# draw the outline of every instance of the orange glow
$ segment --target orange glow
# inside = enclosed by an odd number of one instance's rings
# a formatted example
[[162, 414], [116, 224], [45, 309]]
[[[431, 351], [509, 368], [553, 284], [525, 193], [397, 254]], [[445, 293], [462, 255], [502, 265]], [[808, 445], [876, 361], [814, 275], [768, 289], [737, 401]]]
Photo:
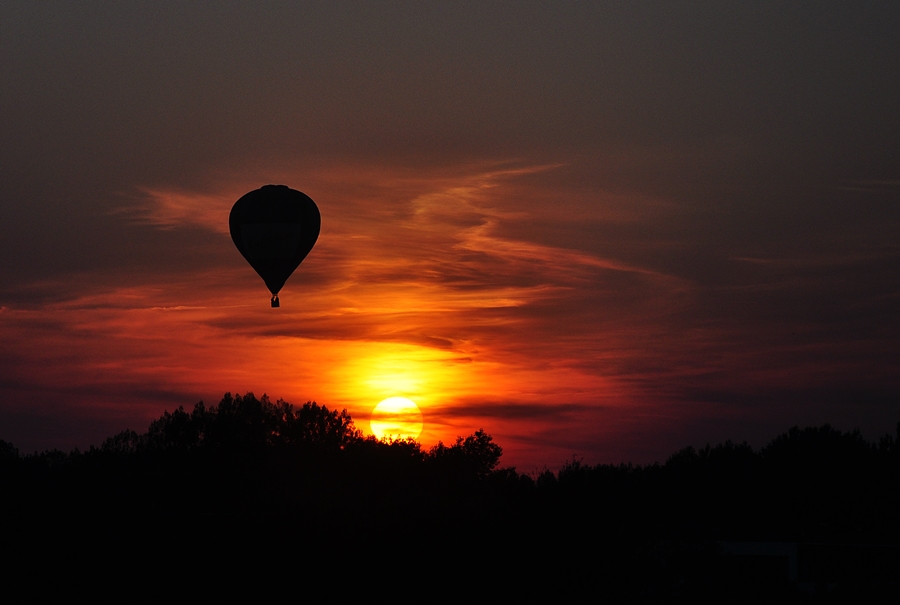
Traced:
[[422, 432], [423, 424], [422, 412], [412, 400], [402, 397], [390, 397], [380, 402], [372, 412], [370, 419], [370, 426], [373, 434], [380, 439], [390, 438], [397, 439], [403, 439], [408, 438], [417, 439]]
[[[541, 425], [512, 418], [501, 423], [485, 413], [484, 402], [510, 401], [548, 405], [579, 400], [603, 390], [609, 395], [613, 392], [609, 381], [564, 366], [529, 363], [529, 344], [510, 349], [510, 342], [492, 343], [483, 338], [454, 340], [422, 337], [422, 333], [453, 333], [454, 317], [462, 319], [482, 302], [470, 293], [454, 298], [427, 292], [405, 298], [406, 315], [397, 318], [388, 293], [364, 286], [356, 295], [357, 308], [328, 307], [332, 294], [304, 299], [289, 285], [283, 308], [271, 310], [263, 286], [222, 294], [217, 306], [203, 306], [194, 298], [174, 306], [171, 299], [194, 296], [174, 285], [163, 288], [125, 288], [53, 305], [42, 310], [3, 310], [0, 322], [23, 363], [19, 374], [77, 390], [93, 389], [96, 393], [82, 405], [104, 415], [124, 419], [111, 430], [142, 427], [135, 414], [147, 422], [180, 405], [188, 407], [200, 399], [215, 404], [225, 391], [264, 393], [299, 405], [311, 399], [333, 409], [348, 409], [360, 429], [368, 430], [368, 415], [379, 400], [398, 395], [415, 400], [424, 418], [424, 429], [418, 437], [426, 448], [440, 440], [446, 442], [484, 426], [502, 442], [503, 429], [527, 436]], [[490, 305], [505, 305], [516, 292], [485, 296]], [[140, 390], [160, 394], [138, 408], [133, 393]], [[340, 333], [339, 324], [349, 324], [361, 338], [333, 338]], [[492, 329], [508, 329], [499, 321], [485, 324]], [[517, 450], [508, 439], [503, 443], [508, 454]], [[474, 317], [467, 329], [479, 329]]]
[[[425, 447], [485, 428], [503, 445], [510, 463], [528, 458], [532, 444], [561, 422], [574, 422], [582, 431], [596, 431], [580, 418], [590, 410], [622, 409], [640, 396], [625, 363], [653, 327], [645, 321], [635, 333], [630, 317], [653, 317], [658, 300], [667, 303], [682, 283], [637, 266], [576, 249], [554, 246], [502, 230], [536, 212], [541, 224], [548, 218], [539, 207], [524, 212], [514, 180], [554, 170], [546, 166], [505, 171], [490, 166], [467, 173], [425, 175], [373, 170], [318, 171], [315, 177], [291, 176], [224, 184], [222, 194], [146, 191], [140, 210], [129, 215], [143, 229], [203, 228], [210, 235], [209, 247], [222, 259], [213, 271], [147, 276], [145, 284], [128, 274], [124, 285], [110, 288], [108, 276], [97, 277], [100, 286], [85, 285], [86, 275], [53, 287], [80, 294], [38, 309], [10, 309], [0, 314], [0, 324], [19, 365], [12, 370], [35, 384], [43, 382], [92, 393], [79, 405], [130, 418], [154, 419], [164, 410], [202, 400], [215, 404], [225, 391], [264, 393], [299, 405], [311, 399], [332, 409], [347, 409], [361, 430], [377, 402], [396, 395], [415, 400], [425, 420], [420, 440]], [[262, 182], [285, 182], [311, 195], [322, 211], [322, 231], [317, 245], [281, 291], [282, 308], [272, 310], [266, 287], [233, 246], [227, 234], [227, 214], [233, 201]], [[641, 294], [622, 302], [611, 279], [628, 280], [630, 291]], [[135, 415], [135, 393], [147, 393]], [[615, 199], [610, 213], [622, 212], [623, 201]], [[130, 419], [125, 427], [140, 428], [142, 423]]]

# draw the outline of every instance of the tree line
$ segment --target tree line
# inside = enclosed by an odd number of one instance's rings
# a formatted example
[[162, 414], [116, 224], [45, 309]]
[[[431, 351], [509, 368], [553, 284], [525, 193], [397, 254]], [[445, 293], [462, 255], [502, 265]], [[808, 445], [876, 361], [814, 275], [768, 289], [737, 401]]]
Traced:
[[483, 430], [425, 450], [413, 439], [383, 440], [361, 434], [349, 414], [310, 402], [297, 406], [248, 393], [244, 396], [227, 393], [217, 405], [196, 404], [190, 412], [180, 407], [152, 422], [146, 432], [124, 431], [87, 450], [66, 453], [56, 450], [23, 455], [11, 444], [0, 440], [0, 481], [7, 495], [5, 506], [27, 511], [44, 508], [46, 503], [89, 502], [92, 510], [105, 510], [127, 501], [129, 509], [164, 514], [176, 502], [216, 511], [265, 506], [277, 501], [291, 507], [331, 506], [344, 510], [388, 508], [404, 498], [415, 498], [454, 517], [460, 506], [471, 512], [494, 504], [511, 510], [535, 508], [576, 510], [580, 525], [590, 518], [646, 516], [652, 525], [669, 532], [688, 531], [719, 538], [799, 540], [820, 537], [900, 539], [900, 526], [893, 511], [900, 510], [900, 432], [870, 443], [858, 431], [842, 432], [830, 426], [789, 429], [758, 450], [730, 441], [698, 450], [687, 446], [659, 465], [589, 464], [573, 458], [556, 472], [524, 473], [499, 465], [503, 449]]
[[381, 440], [360, 433], [349, 414], [311, 402], [298, 406], [249, 394], [227, 395], [216, 405], [166, 412], [143, 432], [124, 431], [85, 451], [47, 451], [23, 456], [13, 445], [0, 440], [0, 511], [9, 522], [0, 527], [0, 539], [32, 543], [35, 535], [51, 536], [51, 541], [121, 543], [126, 535], [140, 534], [160, 544], [202, 543], [211, 548], [227, 548], [235, 535], [254, 542], [259, 550], [291, 539], [327, 553], [357, 542], [361, 533], [382, 541], [418, 544], [444, 540], [482, 544], [468, 555], [487, 564], [501, 556], [527, 570], [558, 568], [564, 562], [552, 553], [592, 553], [569, 564], [626, 592], [651, 577], [659, 595], [669, 595], [675, 586], [706, 585], [700, 576], [716, 568], [715, 544], [722, 541], [900, 544], [900, 431], [869, 443], [858, 431], [844, 432], [829, 426], [790, 429], [757, 450], [731, 441], [701, 448], [685, 447], [657, 465], [589, 464], [573, 457], [556, 472], [524, 473], [500, 465], [502, 448], [483, 430], [425, 450], [415, 439]]

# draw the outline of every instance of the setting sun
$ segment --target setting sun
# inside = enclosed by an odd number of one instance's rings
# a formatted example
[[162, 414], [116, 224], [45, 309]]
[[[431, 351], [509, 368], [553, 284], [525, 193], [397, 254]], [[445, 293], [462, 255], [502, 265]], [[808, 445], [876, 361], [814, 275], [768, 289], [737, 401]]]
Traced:
[[379, 439], [392, 438], [398, 439], [410, 438], [417, 439], [423, 430], [423, 416], [417, 405], [409, 399], [402, 397], [390, 397], [380, 402], [371, 413], [370, 426], [373, 434]]

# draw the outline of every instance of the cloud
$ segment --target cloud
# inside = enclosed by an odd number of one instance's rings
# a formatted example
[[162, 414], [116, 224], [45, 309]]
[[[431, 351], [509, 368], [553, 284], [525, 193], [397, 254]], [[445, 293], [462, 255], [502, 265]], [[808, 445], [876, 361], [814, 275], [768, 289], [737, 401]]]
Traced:
[[137, 199], [127, 206], [117, 208], [113, 213], [125, 216], [130, 224], [149, 225], [164, 229], [169, 229], [188, 226], [198, 226], [220, 233], [228, 233], [228, 218], [231, 207], [238, 198], [233, 199], [217, 195], [206, 195], [188, 192], [156, 190], [146, 189]]
[[507, 421], [534, 420], [565, 422], [573, 417], [586, 412], [595, 412], [605, 407], [593, 404], [552, 403], [542, 404], [538, 402], [496, 402], [473, 400], [453, 406], [438, 406], [429, 408], [428, 413], [430, 422], [444, 422], [454, 419], [486, 419]]

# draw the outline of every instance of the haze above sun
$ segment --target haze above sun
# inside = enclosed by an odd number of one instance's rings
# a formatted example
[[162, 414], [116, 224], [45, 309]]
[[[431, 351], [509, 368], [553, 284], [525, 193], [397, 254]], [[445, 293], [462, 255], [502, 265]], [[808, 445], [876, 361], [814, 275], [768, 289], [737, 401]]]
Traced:
[[403, 439], [407, 438], [418, 439], [423, 429], [423, 417], [420, 409], [412, 400], [402, 397], [391, 397], [383, 400], [373, 409], [370, 420], [370, 427], [373, 434], [379, 439], [391, 438], [396, 439]]

